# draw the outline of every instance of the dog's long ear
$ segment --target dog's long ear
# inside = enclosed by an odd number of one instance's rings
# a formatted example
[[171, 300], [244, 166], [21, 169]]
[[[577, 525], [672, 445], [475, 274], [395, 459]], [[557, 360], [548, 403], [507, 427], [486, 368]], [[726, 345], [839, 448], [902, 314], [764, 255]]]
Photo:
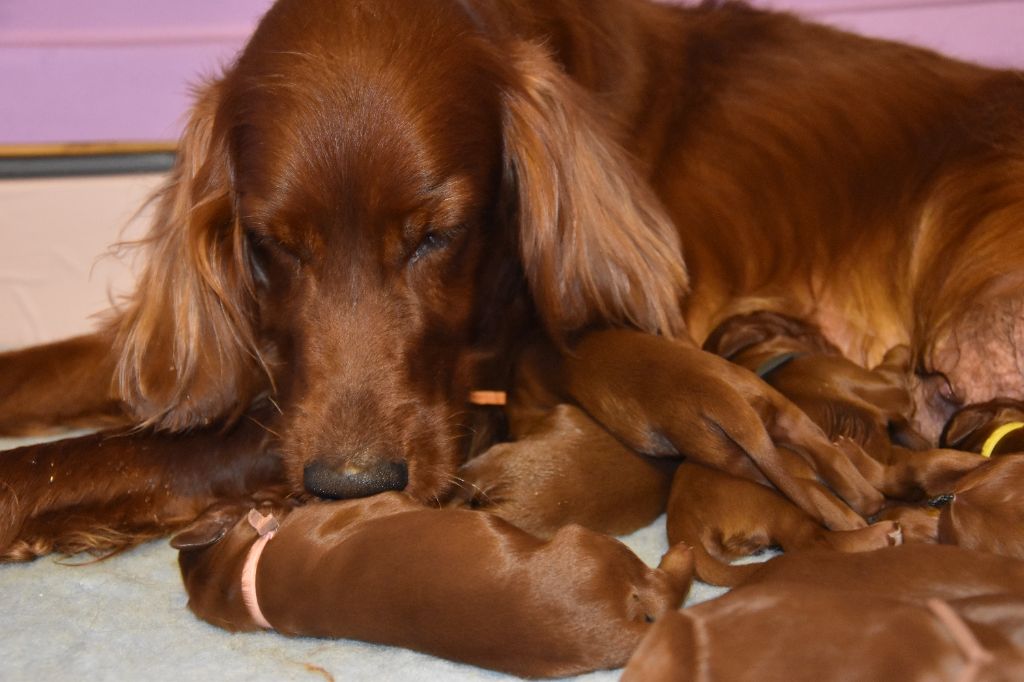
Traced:
[[141, 423], [175, 431], [206, 423], [242, 410], [265, 382], [253, 325], [254, 306], [253, 287], [243, 235], [234, 215], [226, 144], [214, 128], [221, 86], [214, 82], [201, 90], [179, 146], [177, 159], [169, 179], [155, 199], [155, 216], [149, 235], [136, 245], [144, 250], [145, 266], [133, 295], [112, 319], [116, 367], [114, 391]]
[[614, 139], [592, 96], [569, 78], [541, 47], [523, 42], [513, 50], [513, 80], [504, 97], [504, 139], [506, 154], [506, 183], [515, 186], [521, 257], [532, 295], [548, 332], [556, 338], [591, 324], [633, 326], [641, 330], [673, 336], [686, 333], [680, 307], [688, 285], [678, 234], [660, 203], [627, 154]]

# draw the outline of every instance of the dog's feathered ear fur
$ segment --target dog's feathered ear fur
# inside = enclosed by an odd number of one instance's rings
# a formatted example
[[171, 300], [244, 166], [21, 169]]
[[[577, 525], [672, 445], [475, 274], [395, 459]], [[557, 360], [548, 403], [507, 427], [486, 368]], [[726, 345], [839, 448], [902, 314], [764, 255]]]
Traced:
[[155, 216], [148, 236], [136, 245], [145, 249], [145, 266], [134, 293], [111, 319], [116, 367], [114, 391], [140, 423], [174, 431], [205, 424], [243, 409], [266, 382], [253, 326], [254, 305], [253, 286], [243, 234], [234, 216], [227, 146], [214, 129], [221, 85], [212, 82], [201, 90], [179, 146], [177, 159], [168, 181], [155, 198]]
[[659, 201], [626, 152], [615, 141], [592, 96], [571, 80], [541, 46], [522, 42], [513, 48], [513, 81], [504, 96], [504, 134], [508, 183], [515, 185], [521, 259], [535, 303], [548, 332], [557, 339], [591, 324], [632, 326], [647, 332], [672, 336], [686, 334], [680, 303], [689, 287], [678, 234]]

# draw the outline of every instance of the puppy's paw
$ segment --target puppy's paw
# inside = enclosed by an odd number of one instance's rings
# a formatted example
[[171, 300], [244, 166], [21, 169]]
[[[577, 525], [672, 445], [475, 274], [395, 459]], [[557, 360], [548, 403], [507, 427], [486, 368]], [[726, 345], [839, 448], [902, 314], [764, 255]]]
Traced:
[[898, 522], [890, 520], [883, 520], [861, 529], [849, 531], [835, 531], [828, 534], [828, 542], [835, 549], [845, 552], [857, 552], [870, 551], [899, 545], [903, 543], [903, 535], [902, 530]]

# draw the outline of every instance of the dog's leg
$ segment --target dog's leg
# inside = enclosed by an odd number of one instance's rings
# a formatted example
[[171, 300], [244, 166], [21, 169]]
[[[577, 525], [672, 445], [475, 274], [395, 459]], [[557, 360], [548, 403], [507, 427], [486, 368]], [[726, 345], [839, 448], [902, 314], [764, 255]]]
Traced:
[[169, 532], [191, 521], [202, 509], [219, 499], [245, 497], [283, 482], [280, 460], [270, 452], [266, 430], [245, 418], [230, 431], [203, 430], [180, 435], [145, 432], [107, 432], [19, 448], [0, 453], [0, 561], [27, 560], [49, 552], [114, 551]]
[[44, 345], [0, 353], [0, 435], [29, 435], [64, 427], [106, 427], [126, 423], [126, 418], [112, 392], [113, 364], [110, 339], [100, 334], [93, 334]]
[[[590, 333], [564, 358], [566, 392], [594, 418], [636, 451], [656, 455], [683, 455], [722, 470], [753, 478], [736, 463], [748, 459], [760, 472], [799, 507], [829, 528], [849, 530], [867, 525], [851, 506], [866, 515], [879, 509], [883, 498], [803, 413], [755, 375], [716, 356], [667, 339], [629, 331], [615, 330]], [[807, 459], [808, 470], [796, 472], [776, 449], [774, 440], [791, 447]], [[818, 481], [818, 477], [847, 500], [848, 507]]]

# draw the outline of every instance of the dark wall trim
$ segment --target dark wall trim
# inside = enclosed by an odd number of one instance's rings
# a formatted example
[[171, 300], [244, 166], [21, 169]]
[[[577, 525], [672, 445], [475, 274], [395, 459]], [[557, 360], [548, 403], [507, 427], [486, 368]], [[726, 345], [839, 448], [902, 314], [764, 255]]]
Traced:
[[56, 177], [151, 173], [166, 172], [172, 167], [175, 156], [173, 152], [150, 152], [148, 153], [125, 153], [78, 155], [0, 156], [0, 179], [33, 178], [51, 178]]

